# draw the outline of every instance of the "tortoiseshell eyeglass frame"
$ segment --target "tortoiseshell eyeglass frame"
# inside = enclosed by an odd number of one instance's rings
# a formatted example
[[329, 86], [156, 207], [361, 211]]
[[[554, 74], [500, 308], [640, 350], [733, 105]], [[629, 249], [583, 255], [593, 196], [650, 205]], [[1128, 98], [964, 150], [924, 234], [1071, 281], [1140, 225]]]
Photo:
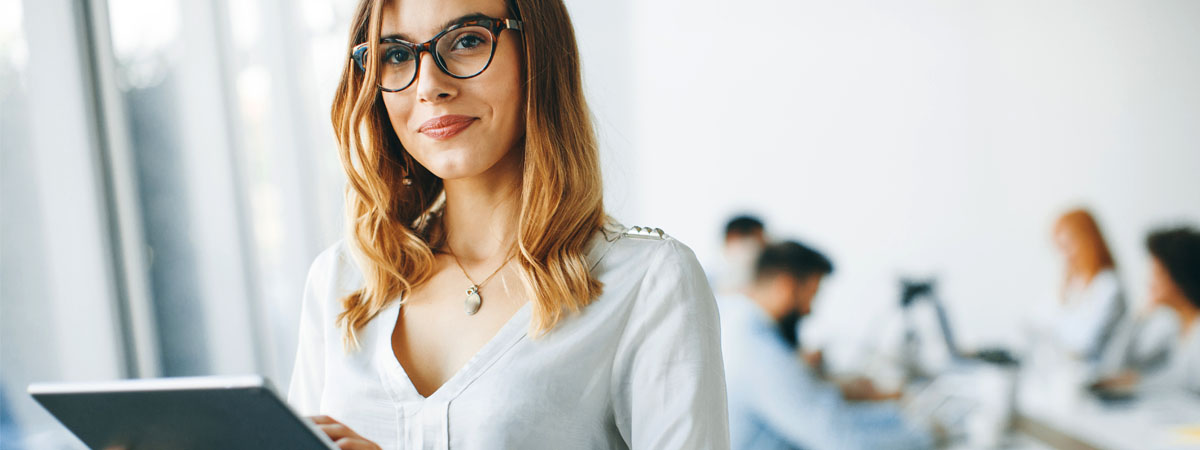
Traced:
[[[386, 92], [397, 92], [408, 88], [416, 79], [420, 70], [421, 52], [427, 52], [432, 55], [435, 63], [442, 72], [456, 79], [468, 79], [479, 75], [489, 67], [494, 57], [501, 32], [506, 29], [517, 31], [522, 31], [522, 22], [514, 19], [481, 18], [464, 21], [448, 27], [426, 42], [418, 44], [411, 43], [397, 38], [383, 38], [379, 42], [397, 44], [410, 48], [415, 56], [416, 65], [412, 78], [402, 87], [395, 89], [386, 88], [377, 83], [378, 88]], [[492, 44], [487, 63], [478, 72], [466, 76], [462, 76], [451, 73], [446, 66], [445, 62], [436, 50], [436, 45], [441, 38], [452, 31], [469, 26], [480, 26], [488, 29], [493, 36]], [[365, 42], [355, 46], [351, 52], [351, 58], [359, 69], [365, 73], [366, 67], [364, 59], [369, 50], [369, 44]]]

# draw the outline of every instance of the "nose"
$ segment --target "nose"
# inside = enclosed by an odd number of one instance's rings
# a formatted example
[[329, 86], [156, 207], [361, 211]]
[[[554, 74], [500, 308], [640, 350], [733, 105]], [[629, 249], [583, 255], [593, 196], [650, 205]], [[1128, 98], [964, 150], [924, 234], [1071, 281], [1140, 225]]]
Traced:
[[443, 72], [437, 65], [432, 53], [421, 53], [420, 69], [415, 80], [418, 100], [424, 103], [440, 103], [452, 99], [457, 95], [456, 80]]

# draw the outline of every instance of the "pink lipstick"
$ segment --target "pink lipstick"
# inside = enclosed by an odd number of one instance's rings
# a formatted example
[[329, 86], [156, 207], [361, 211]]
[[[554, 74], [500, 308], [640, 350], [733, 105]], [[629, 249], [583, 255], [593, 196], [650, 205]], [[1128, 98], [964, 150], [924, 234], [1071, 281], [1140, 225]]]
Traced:
[[429, 120], [422, 124], [418, 129], [419, 132], [431, 138], [440, 140], [450, 138], [462, 132], [474, 123], [477, 118], [461, 115], [443, 115]]

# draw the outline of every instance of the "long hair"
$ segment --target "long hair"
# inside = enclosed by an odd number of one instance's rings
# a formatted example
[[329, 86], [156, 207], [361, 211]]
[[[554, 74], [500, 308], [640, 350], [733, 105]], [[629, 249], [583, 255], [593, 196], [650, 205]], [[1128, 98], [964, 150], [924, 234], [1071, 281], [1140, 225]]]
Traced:
[[[516, 257], [522, 282], [532, 295], [533, 315], [530, 326], [535, 336], [551, 330], [562, 318], [583, 308], [600, 295], [603, 285], [590, 274], [585, 253], [588, 241], [605, 220], [597, 145], [582, 89], [580, 62], [572, 24], [562, 0], [509, 0], [510, 17], [524, 22], [520, 36], [524, 57], [526, 127], [523, 142], [523, 161]], [[434, 250], [441, 243], [436, 206], [443, 189], [442, 180], [420, 165], [402, 145], [390, 123], [381, 93], [376, 86], [376, 58], [366, 58], [366, 71], [358, 70], [347, 56], [331, 112], [340, 158], [347, 175], [346, 204], [348, 242], [365, 281], [362, 287], [342, 299], [343, 310], [338, 317], [348, 349], [358, 348], [357, 332], [393, 300], [402, 298], [433, 276]], [[357, 43], [370, 42], [369, 54], [374, 54], [380, 38], [381, 14], [386, 0], [360, 0], [353, 21], [346, 55]]]
[[1075, 209], [1063, 214], [1057, 221], [1054, 228], [1055, 233], [1065, 233], [1078, 245], [1078, 250], [1074, 256], [1067, 261], [1067, 269], [1064, 290], [1073, 282], [1089, 283], [1101, 271], [1115, 268], [1114, 260], [1096, 220], [1086, 209]]

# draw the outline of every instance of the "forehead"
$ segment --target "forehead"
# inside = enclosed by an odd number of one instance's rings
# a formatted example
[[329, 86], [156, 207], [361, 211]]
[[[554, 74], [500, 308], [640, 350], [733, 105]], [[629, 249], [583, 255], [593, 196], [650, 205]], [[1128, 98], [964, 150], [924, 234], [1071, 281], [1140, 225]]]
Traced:
[[508, 10], [505, 0], [392, 0], [383, 6], [382, 13], [381, 36], [398, 36], [410, 42], [422, 42], [431, 38], [444, 29], [444, 27], [459, 18], [474, 14], [481, 14], [496, 18], [509, 18]]

